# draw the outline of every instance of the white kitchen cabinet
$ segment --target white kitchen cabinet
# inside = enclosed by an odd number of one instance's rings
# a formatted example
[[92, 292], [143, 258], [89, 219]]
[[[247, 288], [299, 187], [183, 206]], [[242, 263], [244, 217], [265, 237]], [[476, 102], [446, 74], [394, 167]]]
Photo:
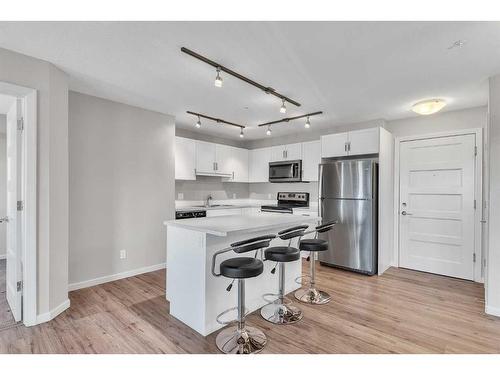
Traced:
[[244, 182], [249, 183], [249, 150], [241, 148], [233, 147], [232, 150], [232, 155], [230, 163], [230, 169], [234, 174], [230, 182]]
[[175, 180], [196, 180], [195, 168], [196, 170], [196, 141], [188, 138], [179, 137], [175, 137]]
[[379, 152], [379, 128], [371, 128], [355, 131], [349, 132], [348, 135], [349, 139], [348, 154], [351, 155], [374, 154]]
[[206, 216], [208, 217], [227, 216], [242, 215], [242, 209], [240, 208], [229, 208], [227, 209], [211, 209], [206, 211]]
[[302, 167], [303, 171], [302, 180], [311, 182], [314, 181], [318, 181], [319, 171], [318, 171], [321, 160], [321, 141], [302, 142]]
[[213, 174], [216, 173], [216, 164], [215, 166], [216, 158], [216, 145], [212, 143], [200, 141], [196, 141], [196, 172], [199, 173]]
[[342, 133], [332, 134], [321, 137], [321, 157], [336, 157], [357, 155], [374, 154], [379, 153], [380, 148], [379, 143], [379, 128], [369, 128], [371, 129], [366, 129]]
[[346, 132], [344, 133], [330, 134], [321, 137], [321, 157], [338, 157], [347, 155], [348, 133]]
[[294, 160], [298, 160], [302, 158], [302, 143], [297, 143], [293, 144], [281, 145], [272, 147], [271, 156], [271, 161], [279, 161]]
[[271, 148], [259, 148], [261, 149], [249, 150], [249, 182], [253, 183], [262, 182], [269, 182], [269, 163], [271, 160]]
[[215, 164], [216, 170], [214, 171], [218, 174], [231, 174], [232, 176], [233, 171], [232, 167], [233, 151], [234, 147], [219, 144], [215, 144]]

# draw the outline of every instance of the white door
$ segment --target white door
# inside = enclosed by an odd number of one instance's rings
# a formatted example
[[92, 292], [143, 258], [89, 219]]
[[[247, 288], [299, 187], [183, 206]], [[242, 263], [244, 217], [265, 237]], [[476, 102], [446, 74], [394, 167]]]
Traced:
[[348, 154], [353, 155], [374, 154], [379, 152], [379, 128], [371, 128], [355, 131], [349, 132], [348, 136], [349, 138]]
[[406, 268], [472, 280], [474, 275], [474, 208], [475, 150], [475, 135], [463, 135], [405, 142], [401, 143], [400, 154], [400, 266]]
[[343, 156], [347, 155], [348, 133], [338, 133], [336, 134], [332, 134], [321, 137], [321, 147], [322, 157], [334, 157]]
[[20, 170], [21, 161], [20, 154], [21, 140], [20, 142], [21, 133], [17, 129], [17, 121], [20, 116], [20, 103], [15, 102], [7, 114], [7, 136], [6, 140], [7, 180], [7, 220], [6, 246], [7, 250], [6, 277], [7, 300], [15, 320], [19, 322], [22, 318], [22, 292], [17, 288], [18, 282], [22, 281], [21, 258], [21, 226], [20, 215], [17, 210], [17, 200], [20, 200], [21, 192], [20, 174], [16, 173]]
[[179, 137], [175, 137], [175, 180], [196, 180], [195, 170], [196, 168], [196, 141], [186, 138]]
[[302, 145], [302, 150], [303, 154], [302, 163], [303, 173], [302, 177], [303, 181], [318, 181], [319, 173], [319, 165], [321, 162], [321, 141], [312, 141], [310, 142], [304, 142]]
[[216, 173], [215, 166], [215, 144], [207, 142], [200, 141], [196, 141], [196, 168], [197, 172], [208, 173]]

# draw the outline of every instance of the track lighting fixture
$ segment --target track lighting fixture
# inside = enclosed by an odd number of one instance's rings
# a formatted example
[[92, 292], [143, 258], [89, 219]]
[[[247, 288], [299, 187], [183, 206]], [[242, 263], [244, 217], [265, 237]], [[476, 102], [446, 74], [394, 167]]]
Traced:
[[286, 108], [285, 101], [286, 100], [282, 99], [282, 104], [280, 108], [280, 112], [282, 113], [286, 113], [287, 109]]
[[198, 116], [198, 120], [195, 125], [196, 128], [201, 128], [201, 123], [200, 116]]
[[240, 138], [244, 138], [244, 132], [242, 127], [240, 130], [240, 135], [239, 136]]
[[267, 126], [269, 130], [271, 125], [279, 123], [286, 122], [303, 118], [307, 118], [307, 120], [305, 124], [305, 128], [309, 128], [310, 126], [310, 122], [309, 117], [319, 115], [323, 113], [322, 111], [316, 111], [318, 112], [307, 113], [307, 114], [291, 117], [286, 118], [282, 118], [282, 119], [264, 123], [257, 125], [260, 127]]
[[188, 114], [195, 116], [197, 116], [198, 120], [195, 125], [197, 129], [201, 127], [201, 120], [199, 119], [203, 118], [208, 119], [217, 123], [221, 123], [240, 128], [240, 137], [242, 138], [244, 137], [243, 130], [245, 126], [231, 122], [218, 118], [213, 117], [199, 113], [190, 111], [187, 111]]
[[216, 78], [214, 84], [217, 87], [222, 87], [223, 81], [222, 82], [222, 77], [220, 76], [220, 72], [221, 68], [219, 67], [216, 68], [217, 73]]
[[306, 129], [309, 129], [311, 125], [310, 123], [309, 116], [308, 116], [304, 126]]
[[267, 131], [266, 130], [266, 135], [270, 136], [272, 133], [271, 127], [269, 124]]
[[220, 76], [220, 72], [223, 72], [231, 76], [241, 80], [257, 88], [266, 93], [274, 96], [280, 99], [284, 102], [287, 102], [296, 106], [301, 106], [301, 104], [294, 100], [286, 96], [281, 94], [271, 87], [263, 85], [249, 78], [222, 65], [217, 62], [184, 47], [182, 47], [181, 52], [185, 53], [217, 69], [217, 74], [216, 79], [214, 83], [216, 87], [222, 87], [222, 77]]

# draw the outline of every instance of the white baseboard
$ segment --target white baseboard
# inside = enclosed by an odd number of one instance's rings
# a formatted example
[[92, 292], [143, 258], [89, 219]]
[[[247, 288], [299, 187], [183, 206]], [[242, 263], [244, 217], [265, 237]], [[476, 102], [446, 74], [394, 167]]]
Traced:
[[52, 310], [46, 313], [38, 315], [36, 320], [36, 324], [39, 324], [47, 322], [53, 319], [61, 313], [70, 307], [70, 300], [68, 299], [62, 303], [58, 306]]
[[486, 305], [485, 310], [486, 314], [497, 316], [500, 316], [500, 308], [497, 307], [487, 306]]
[[166, 268], [166, 263], [162, 263], [154, 265], [140, 268], [115, 274], [79, 282], [70, 284], [69, 283], [68, 290], [72, 291], [97, 285], [126, 278], [135, 276], [141, 274], [155, 271]]

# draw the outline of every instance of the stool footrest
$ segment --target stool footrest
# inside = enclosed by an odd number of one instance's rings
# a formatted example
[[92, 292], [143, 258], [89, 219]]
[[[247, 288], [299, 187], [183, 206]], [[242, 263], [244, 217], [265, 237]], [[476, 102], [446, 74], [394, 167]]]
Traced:
[[[225, 325], [230, 324], [238, 322], [238, 319], [228, 320], [230, 321], [225, 321], [221, 320], [222, 317], [230, 312], [239, 310], [237, 306], [225, 310], [216, 316], [216, 320], [218, 324]], [[247, 309], [245, 309], [245, 317], [249, 314], [249, 310]]]

